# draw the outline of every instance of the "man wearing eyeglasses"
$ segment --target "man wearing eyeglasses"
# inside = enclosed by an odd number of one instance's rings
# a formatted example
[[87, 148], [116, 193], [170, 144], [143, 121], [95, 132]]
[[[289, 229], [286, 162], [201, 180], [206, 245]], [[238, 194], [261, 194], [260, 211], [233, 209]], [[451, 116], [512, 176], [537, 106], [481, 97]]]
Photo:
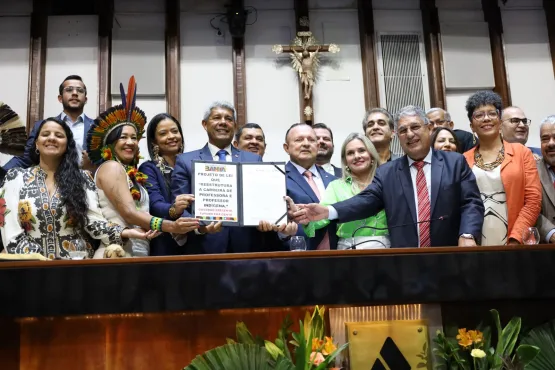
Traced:
[[[525, 146], [528, 139], [529, 131], [529, 127], [531, 123], [531, 120], [527, 118], [523, 111], [517, 107], [512, 106], [504, 109], [501, 116], [502, 124], [502, 129], [503, 139], [511, 143], [519, 143]], [[529, 148], [533, 153], [536, 160], [540, 159], [542, 154], [540, 148], [530, 147]]]
[[[83, 113], [85, 105], [87, 101], [87, 91], [81, 77], [76, 75], [71, 75], [66, 77], [59, 87], [58, 101], [62, 104], [63, 110], [61, 114], [56, 117], [59, 119], [66, 122], [72, 131], [76, 144], [81, 155], [79, 159], [83, 169], [94, 171], [94, 167], [88, 158], [84, 146], [86, 136], [90, 126], [94, 121]], [[40, 121], [35, 124], [28, 138], [23, 156], [13, 158], [2, 168], [7, 171], [12, 168], [18, 167], [25, 168], [32, 166], [30, 155], [31, 151], [34, 150], [34, 144], [35, 138]]]
[[478, 143], [478, 139], [471, 133], [467, 131], [458, 129], [454, 129], [454, 124], [449, 113], [441, 108], [432, 108], [426, 111], [426, 115], [433, 126], [434, 129], [441, 127], [445, 127], [449, 128], [454, 131], [455, 135], [459, 142], [460, 148], [458, 148], [461, 153], [463, 153], [473, 148]]

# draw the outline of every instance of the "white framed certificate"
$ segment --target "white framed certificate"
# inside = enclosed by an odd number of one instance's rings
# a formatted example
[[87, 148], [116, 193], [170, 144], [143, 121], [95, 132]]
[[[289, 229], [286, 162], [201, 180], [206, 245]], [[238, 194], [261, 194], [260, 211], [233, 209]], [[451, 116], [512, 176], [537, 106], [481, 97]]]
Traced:
[[207, 223], [222, 221], [224, 226], [258, 226], [261, 219], [276, 224], [286, 221], [287, 207], [284, 197], [286, 193], [285, 163], [265, 163], [261, 162], [249, 163], [217, 162], [209, 161], [193, 161], [192, 167], [193, 171], [193, 191], [195, 198], [193, 205], [193, 211], [194, 217]]

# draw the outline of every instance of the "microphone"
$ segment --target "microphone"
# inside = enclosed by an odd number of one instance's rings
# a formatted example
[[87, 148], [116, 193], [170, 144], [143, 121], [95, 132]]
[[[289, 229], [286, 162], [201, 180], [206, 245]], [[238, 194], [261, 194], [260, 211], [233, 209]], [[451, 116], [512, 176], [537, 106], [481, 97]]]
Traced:
[[[429, 223], [433, 221], [442, 221], [448, 219], [449, 215], [444, 215], [437, 218], [424, 220], [412, 223], [408, 223], [397, 225], [386, 227], [385, 228], [381, 227], [375, 227], [367, 225], [363, 225], [354, 230], [351, 237], [353, 240], [357, 232], [362, 229], [369, 229], [381, 231], [396, 228], [415, 225], [423, 223]], [[381, 244], [386, 248], [385, 244], [377, 240], [367, 240], [359, 242], [346, 249], [356, 249], [355, 247], [362, 244], [369, 242], [377, 242]]]

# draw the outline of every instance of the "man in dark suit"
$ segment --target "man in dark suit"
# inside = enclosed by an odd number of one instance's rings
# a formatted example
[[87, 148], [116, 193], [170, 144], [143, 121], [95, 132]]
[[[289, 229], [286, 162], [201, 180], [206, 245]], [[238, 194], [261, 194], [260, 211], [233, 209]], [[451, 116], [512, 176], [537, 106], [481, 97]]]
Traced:
[[397, 159], [400, 157], [390, 150], [394, 132], [394, 125], [393, 118], [390, 112], [383, 108], [371, 108], [366, 112], [362, 123], [364, 134], [373, 144], [378, 152], [378, 153], [383, 164]]
[[247, 123], [238, 129], [233, 144], [235, 147], [241, 150], [246, 151], [257, 154], [263, 159], [266, 147], [265, 135], [262, 129], [258, 124], [254, 123]]
[[427, 117], [434, 129], [438, 127], [446, 127], [454, 131], [460, 146], [459, 151], [463, 153], [471, 149], [477, 145], [478, 141], [477, 137], [471, 133], [464, 130], [454, 129], [454, 124], [449, 113], [441, 108], [430, 108], [426, 113]]
[[[501, 116], [502, 124], [502, 129], [503, 139], [511, 143], [519, 143], [526, 146], [528, 138], [531, 121], [519, 107], [511, 106], [504, 109]], [[542, 155], [542, 149], [535, 147], [528, 147], [533, 154], [536, 160], [540, 159]]]
[[[59, 87], [58, 101], [62, 104], [63, 110], [56, 118], [66, 122], [72, 131], [82, 159], [81, 164], [83, 169], [94, 170], [94, 167], [89, 160], [85, 150], [84, 145], [89, 128], [93, 121], [83, 113], [84, 107], [87, 101], [87, 89], [80, 76], [74, 75], [70, 75], [63, 81]], [[35, 149], [35, 139], [39, 125], [41, 121], [37, 121], [34, 125], [32, 130], [27, 140], [25, 150], [23, 156], [12, 158], [2, 169], [7, 170], [18, 167], [25, 168], [32, 166], [30, 155], [31, 151]]]
[[[287, 194], [295, 203], [308, 203], [319, 202], [324, 193], [326, 188], [330, 182], [337, 178], [315, 165], [317, 150], [317, 140], [316, 135], [312, 127], [303, 123], [298, 123], [291, 126], [288, 130], [285, 137], [284, 149], [290, 157], [290, 161], [285, 166], [286, 172]], [[300, 226], [296, 235], [306, 237], [308, 249], [312, 250], [321, 249], [337, 249], [336, 223], [332, 222], [325, 228], [320, 229], [316, 231], [315, 237], [308, 239]]]
[[[208, 135], [208, 142], [202, 149], [189, 152], [178, 155], [172, 177], [172, 198], [182, 194], [192, 194], [192, 160], [232, 162], [261, 162], [262, 160], [259, 155], [237, 149], [231, 145], [236, 128], [235, 110], [229, 103], [221, 102], [216, 102], [206, 111], [202, 121], [202, 125]], [[259, 243], [261, 239], [257, 228], [249, 227], [222, 227], [220, 222], [202, 226], [194, 233], [189, 233], [187, 243], [184, 247], [188, 249], [187, 253], [194, 254], [237, 252], [247, 252], [258, 251]], [[193, 217], [190, 208], [183, 212], [183, 217]], [[286, 224], [282, 224], [279, 231], [284, 231]], [[273, 230], [278, 231], [277, 227]]]
[[328, 126], [323, 123], [317, 123], [312, 126], [316, 134], [318, 147], [316, 159], [316, 165], [320, 167], [330, 174], [338, 178], [342, 178], [342, 169], [335, 166], [330, 162], [334, 152], [334, 147], [333, 134], [331, 130]]
[[467, 246], [473, 246], [480, 243], [484, 212], [484, 208], [474, 176], [463, 156], [458, 153], [438, 151], [430, 149], [430, 138], [432, 127], [423, 111], [419, 107], [409, 106], [402, 109], [395, 117], [396, 131], [406, 156], [378, 167], [376, 175], [370, 186], [356, 196], [328, 207], [324, 207], [317, 204], [298, 205], [298, 209], [291, 210], [291, 215], [297, 222], [302, 223], [328, 218], [346, 222], [362, 219], [371, 216], [384, 208], [387, 216], [392, 247]]
[[555, 151], [555, 114], [547, 117], [541, 122], [540, 127], [541, 152], [542, 158], [536, 162], [539, 175], [542, 187], [542, 205], [541, 212], [538, 218], [536, 226], [540, 234], [541, 239], [540, 243], [555, 243]]

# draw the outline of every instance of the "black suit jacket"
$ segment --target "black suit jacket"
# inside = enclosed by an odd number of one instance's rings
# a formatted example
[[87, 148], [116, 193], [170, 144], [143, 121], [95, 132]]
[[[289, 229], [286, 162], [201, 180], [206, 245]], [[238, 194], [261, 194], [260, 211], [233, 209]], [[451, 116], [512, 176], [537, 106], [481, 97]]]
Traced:
[[[433, 150], [431, 165], [431, 219], [444, 218], [430, 223], [431, 246], [457, 246], [460, 234], [472, 234], [478, 244], [480, 243], [484, 214], [484, 208], [475, 178], [464, 157], [458, 153]], [[366, 218], [373, 215], [385, 208], [392, 247], [417, 247], [419, 243], [417, 227], [417, 215], [412, 181], [407, 156], [401, 158], [379, 166], [374, 180], [364, 191], [349, 199], [333, 205], [339, 216], [338, 222], [342, 223]]]

